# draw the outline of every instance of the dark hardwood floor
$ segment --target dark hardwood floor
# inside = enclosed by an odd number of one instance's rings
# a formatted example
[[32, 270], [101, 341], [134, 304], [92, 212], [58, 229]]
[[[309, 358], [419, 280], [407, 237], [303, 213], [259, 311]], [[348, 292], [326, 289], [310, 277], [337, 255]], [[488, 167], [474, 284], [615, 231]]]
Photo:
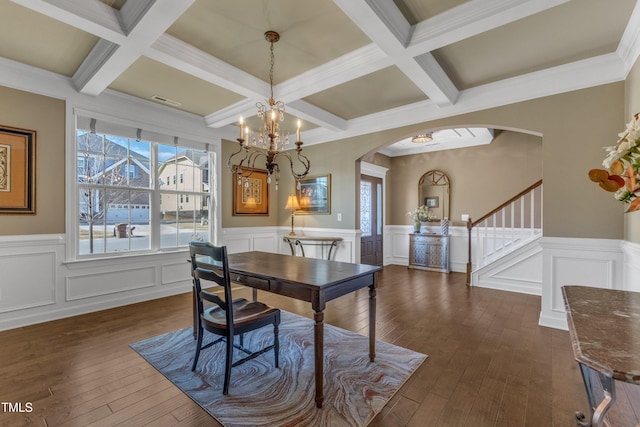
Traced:
[[[377, 303], [377, 339], [428, 354], [427, 360], [372, 422], [370, 426], [519, 426], [564, 427], [575, 426], [574, 410], [588, 411], [585, 393], [567, 332], [537, 326], [540, 307], [540, 297], [500, 291], [466, 287], [461, 273], [443, 274], [411, 270], [398, 266], [389, 266], [380, 274]], [[176, 296], [8, 331], [0, 333], [0, 401], [32, 403], [33, 412], [17, 413], [0, 412], [0, 426], [74, 426], [216, 426], [216, 422], [133, 351], [129, 343], [191, 325], [191, 294]], [[368, 318], [367, 289], [327, 303], [325, 322], [366, 335]], [[640, 403], [638, 388], [621, 388], [613, 414], [615, 426], [635, 426], [639, 421], [630, 402]], [[261, 291], [259, 299], [286, 310], [312, 318], [310, 305]], [[250, 289], [241, 289], [237, 294], [250, 297]]]

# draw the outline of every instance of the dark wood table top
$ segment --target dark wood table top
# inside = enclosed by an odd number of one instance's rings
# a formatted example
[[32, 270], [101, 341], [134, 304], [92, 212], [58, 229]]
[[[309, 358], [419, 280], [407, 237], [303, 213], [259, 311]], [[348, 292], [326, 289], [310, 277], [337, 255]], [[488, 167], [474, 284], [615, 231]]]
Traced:
[[574, 354], [577, 361], [593, 369], [617, 380], [640, 385], [640, 293], [636, 292], [580, 286], [565, 286], [562, 288]]
[[237, 274], [248, 273], [255, 277], [260, 277], [265, 279], [284, 280], [320, 288], [329, 287], [357, 277], [368, 275], [381, 270], [383, 267], [364, 264], [357, 264], [311, 258], [297, 257], [289, 255], [253, 251], [233, 254], [228, 255], [230, 271]]

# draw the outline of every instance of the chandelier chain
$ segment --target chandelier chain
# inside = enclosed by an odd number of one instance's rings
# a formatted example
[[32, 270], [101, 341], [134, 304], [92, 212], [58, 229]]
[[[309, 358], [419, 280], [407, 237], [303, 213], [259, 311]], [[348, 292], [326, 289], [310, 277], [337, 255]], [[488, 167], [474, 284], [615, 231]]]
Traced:
[[273, 93], [273, 87], [274, 65], [275, 60], [274, 49], [274, 43], [272, 40], [270, 43], [270, 68], [269, 72], [270, 88], [270, 100], [274, 100]]

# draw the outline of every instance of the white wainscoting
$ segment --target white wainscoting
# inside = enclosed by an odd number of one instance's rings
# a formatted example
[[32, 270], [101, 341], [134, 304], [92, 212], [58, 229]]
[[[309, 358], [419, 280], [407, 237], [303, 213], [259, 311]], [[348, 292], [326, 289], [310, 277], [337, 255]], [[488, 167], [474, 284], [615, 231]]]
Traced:
[[[561, 288], [566, 285], [578, 285], [614, 289], [625, 289], [623, 277], [623, 269], [624, 255], [621, 240], [598, 239], [543, 237], [540, 242], [543, 252], [543, 276], [541, 306], [539, 325], [563, 329], [567, 329], [566, 313]], [[632, 277], [626, 277], [627, 282]]]
[[65, 235], [28, 235], [24, 236], [0, 236], [0, 270], [2, 274], [0, 281], [0, 330], [4, 330], [115, 307], [190, 291], [191, 283], [187, 251], [65, 263]]
[[623, 279], [623, 289], [630, 291], [640, 292], [640, 244], [625, 241], [622, 245], [624, 256]]
[[[4, 330], [134, 303], [191, 291], [191, 281], [187, 250], [174, 252], [78, 261], [65, 263], [66, 244], [64, 235], [28, 235], [24, 236], [0, 236], [0, 330]], [[223, 228], [219, 244], [226, 244], [231, 252], [260, 251], [290, 254], [289, 246], [281, 238], [289, 231], [288, 227]], [[335, 252], [335, 261], [356, 262], [359, 258], [359, 248], [356, 242], [361, 232], [354, 230], [330, 229], [312, 229], [297, 230], [308, 235], [342, 237], [342, 241]], [[320, 247], [305, 247], [306, 257], [321, 257]]]
[[[286, 254], [291, 254], [290, 246], [282, 239], [291, 230], [287, 227], [246, 227], [242, 228], [227, 228], [222, 230], [221, 237], [221, 244], [227, 245], [229, 253], [234, 253], [250, 251], [259, 251]], [[332, 252], [332, 260], [355, 263], [359, 261], [360, 254], [359, 247], [356, 243], [361, 233], [359, 230], [312, 228], [297, 227], [296, 234], [318, 237], [339, 237], [343, 239]], [[305, 257], [314, 258], [326, 258], [328, 254], [327, 247], [304, 245]]]
[[[27, 236], [0, 236], [0, 330], [4, 330], [191, 291], [190, 269], [187, 260], [187, 251], [65, 263], [65, 235], [31, 235]], [[566, 319], [561, 287], [569, 284], [640, 291], [640, 245], [619, 240], [560, 238], [543, 237], [539, 244], [542, 252], [542, 270], [538, 270], [526, 264], [510, 265], [510, 274], [517, 270], [519, 280], [528, 279], [534, 283], [542, 273], [540, 325], [566, 329]], [[291, 250], [281, 238], [289, 231], [288, 227], [223, 229], [220, 244], [227, 244], [232, 252], [256, 250], [289, 254]], [[386, 226], [385, 231], [385, 264], [407, 265], [411, 226]], [[336, 261], [359, 262], [359, 230], [327, 229], [298, 230], [308, 235], [342, 237], [342, 241], [335, 255]], [[467, 231], [465, 227], [450, 227], [452, 271], [465, 272], [467, 259]], [[319, 256], [319, 248], [312, 247], [304, 251], [309, 258]]]
[[516, 249], [492, 263], [475, 270], [471, 276], [471, 282], [474, 286], [502, 290], [541, 296], [542, 292], [542, 270], [542, 249], [539, 244], [539, 239], [536, 240]]

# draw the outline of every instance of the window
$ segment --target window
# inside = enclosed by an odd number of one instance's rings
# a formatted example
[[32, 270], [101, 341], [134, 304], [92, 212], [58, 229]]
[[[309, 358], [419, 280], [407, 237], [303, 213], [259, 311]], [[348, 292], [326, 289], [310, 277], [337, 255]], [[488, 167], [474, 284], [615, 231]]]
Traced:
[[[180, 147], [158, 144], [158, 176], [168, 173], [173, 176], [174, 186], [170, 188], [163, 188], [160, 192], [160, 211], [162, 215], [163, 226], [160, 247], [165, 248], [187, 246], [195, 233], [203, 228], [208, 231], [210, 189], [209, 176], [209, 156], [206, 152], [192, 149], [184, 149]], [[191, 184], [181, 185], [178, 191], [175, 180], [179, 174], [181, 183], [186, 182]], [[190, 176], [192, 179], [183, 179]]]
[[[208, 223], [210, 196], [208, 152], [178, 145], [164, 145], [157, 142], [123, 137], [106, 133], [97, 133], [78, 128], [76, 144], [77, 172], [76, 188], [77, 192], [77, 223], [76, 256], [81, 258], [98, 255], [102, 257], [127, 252], [153, 252], [158, 250], [186, 247], [192, 239], [208, 239], [209, 234]], [[181, 183], [186, 173], [193, 178], [192, 188], [176, 188], [176, 177], [180, 173]], [[153, 176], [167, 176], [166, 184], [159, 179], [153, 180]], [[173, 176], [174, 186], [170, 185], [169, 176]]]
[[125, 168], [123, 168], [123, 173], [126, 173], [123, 176], [133, 179], [137, 178], [137, 168], [135, 164], [130, 164]]
[[78, 158], [77, 161], [77, 173], [78, 175], [82, 175], [84, 170], [85, 170], [86, 165], [85, 164], [85, 159], [83, 158]]

